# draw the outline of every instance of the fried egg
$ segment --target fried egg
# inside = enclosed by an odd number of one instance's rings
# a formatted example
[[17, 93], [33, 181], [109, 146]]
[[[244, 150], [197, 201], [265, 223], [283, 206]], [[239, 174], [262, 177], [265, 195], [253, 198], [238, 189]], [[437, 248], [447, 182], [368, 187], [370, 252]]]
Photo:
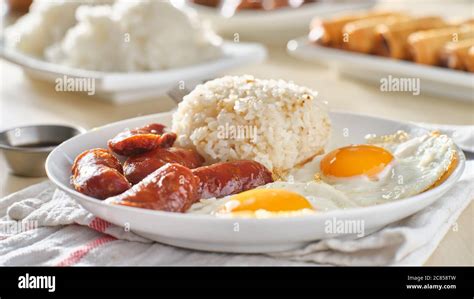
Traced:
[[352, 201], [344, 194], [328, 184], [320, 182], [308, 182], [306, 183], [277, 181], [257, 188], [234, 195], [225, 197], [220, 199], [215, 198], [202, 200], [198, 203], [194, 204], [188, 212], [199, 214], [210, 214], [222, 217], [228, 217], [235, 218], [239, 217], [250, 218], [259, 218], [282, 217], [305, 215], [320, 212], [353, 207], [358, 205]]
[[315, 180], [325, 182], [344, 194], [360, 206], [365, 206], [387, 202], [404, 198], [421, 193], [440, 183], [455, 167], [457, 163], [457, 158], [455, 146], [452, 140], [445, 135], [434, 132], [416, 137], [410, 137], [405, 131], [400, 131], [392, 135], [380, 136], [370, 135], [366, 137], [367, 143], [358, 145], [350, 145], [335, 149], [322, 156], [319, 156], [299, 169], [294, 170], [290, 175], [291, 179], [297, 182], [302, 182]]
[[293, 170], [284, 179], [241, 193], [221, 198], [204, 199], [193, 205], [187, 213], [210, 214], [219, 217], [240, 218], [265, 218], [299, 216], [340, 209], [369, 206], [393, 201], [419, 194], [442, 183], [456, 167], [458, 159], [453, 141], [448, 136], [433, 132], [412, 138], [405, 131], [399, 131], [394, 134], [382, 136], [368, 135], [365, 144], [349, 145], [334, 149]]

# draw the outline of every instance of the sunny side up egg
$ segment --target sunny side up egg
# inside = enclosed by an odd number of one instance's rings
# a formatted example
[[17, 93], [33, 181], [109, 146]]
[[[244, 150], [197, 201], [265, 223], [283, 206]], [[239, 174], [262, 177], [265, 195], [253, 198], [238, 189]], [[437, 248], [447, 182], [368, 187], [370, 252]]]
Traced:
[[195, 214], [209, 214], [226, 218], [262, 218], [283, 217], [307, 215], [319, 212], [355, 207], [359, 206], [343, 193], [328, 184], [317, 182], [293, 182], [277, 181], [242, 193], [217, 199], [216, 198], [204, 199], [193, 205], [188, 212]]
[[367, 136], [367, 144], [351, 145], [335, 149], [290, 172], [285, 181], [277, 181], [239, 194], [217, 199], [205, 199], [193, 205], [188, 212], [198, 214], [209, 214], [222, 217], [264, 218], [298, 216], [333, 210], [368, 206], [401, 199], [421, 193], [439, 184], [449, 176], [457, 164], [457, 157], [454, 142], [445, 135], [434, 133], [427, 134], [417, 137], [410, 137], [406, 132], [400, 131], [392, 135], [382, 136]]
[[274, 183], [264, 185], [265, 188], [258, 188], [240, 193], [235, 195], [229, 196], [219, 199], [208, 199], [202, 200], [197, 204], [193, 205], [188, 212], [200, 214], [211, 214], [219, 217], [228, 218], [263, 218], [293, 216], [314, 213], [314, 208], [311, 202], [300, 192], [295, 192], [290, 188], [285, 188], [286, 186], [277, 184], [271, 187]]
[[448, 137], [435, 132], [412, 138], [405, 132], [400, 131], [392, 135], [382, 136], [367, 136], [367, 144], [359, 145], [352, 145], [336, 149], [315, 159], [301, 168], [294, 171], [290, 175], [295, 182], [318, 181], [328, 184], [344, 194], [358, 206], [366, 206], [401, 199], [421, 193], [437, 185], [449, 175], [457, 164], [457, 156], [455, 146], [452, 140]]

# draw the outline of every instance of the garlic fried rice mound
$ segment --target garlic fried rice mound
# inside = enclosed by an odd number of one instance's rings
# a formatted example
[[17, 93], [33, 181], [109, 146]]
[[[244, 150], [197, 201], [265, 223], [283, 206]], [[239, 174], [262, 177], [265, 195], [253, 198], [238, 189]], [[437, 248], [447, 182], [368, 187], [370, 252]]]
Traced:
[[277, 175], [282, 175], [295, 166], [304, 163], [322, 152], [329, 138], [331, 126], [325, 103], [316, 99], [317, 92], [282, 80], [263, 80], [248, 76], [228, 76], [210, 81], [197, 86], [191, 93], [184, 97], [173, 117], [173, 131], [178, 134], [177, 145], [195, 149], [210, 163], [243, 159], [248, 159], [260, 162]]

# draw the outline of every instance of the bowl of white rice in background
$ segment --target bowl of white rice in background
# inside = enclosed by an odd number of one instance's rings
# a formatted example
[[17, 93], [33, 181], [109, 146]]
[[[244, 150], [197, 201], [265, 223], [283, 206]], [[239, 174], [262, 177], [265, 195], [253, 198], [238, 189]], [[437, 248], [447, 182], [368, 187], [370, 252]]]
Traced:
[[177, 8], [167, 1], [142, 0], [138, 1], [122, 0], [89, 0], [67, 1], [35, 0], [28, 14], [6, 30], [6, 45], [29, 55], [62, 65], [80, 69], [108, 72], [134, 72], [167, 69], [181, 67], [216, 58], [222, 55], [220, 47], [221, 39], [200, 22], [192, 11]]
[[315, 156], [321, 154], [330, 137], [331, 126], [325, 102], [317, 99], [317, 92], [305, 87], [281, 80], [262, 80], [247, 75], [243, 76], [228, 76], [210, 81], [197, 86], [191, 93], [184, 97], [173, 117], [173, 125], [172, 130], [178, 134], [177, 143], [181, 146], [195, 149], [205, 158], [207, 163], [245, 159], [255, 160], [263, 164], [277, 176], [286, 174], [289, 170], [310, 160]]
[[183, 83], [194, 82], [207, 78], [213, 78], [233, 68], [264, 61], [267, 52], [263, 45], [255, 43], [225, 41], [211, 30], [206, 21], [199, 19], [195, 11], [178, 1], [138, 0], [35, 0], [27, 14], [19, 18], [16, 23], [6, 28], [4, 36], [0, 37], [0, 56], [22, 68], [28, 77], [54, 83], [56, 91], [82, 92], [90, 96], [97, 95], [98, 100], [105, 100], [120, 104], [162, 96]]

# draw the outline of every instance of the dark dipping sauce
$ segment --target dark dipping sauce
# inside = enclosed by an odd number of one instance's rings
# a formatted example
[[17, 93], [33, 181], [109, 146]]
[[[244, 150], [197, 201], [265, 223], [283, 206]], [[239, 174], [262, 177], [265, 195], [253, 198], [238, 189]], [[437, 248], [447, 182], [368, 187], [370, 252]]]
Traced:
[[57, 146], [61, 143], [59, 142], [39, 142], [37, 143], [31, 143], [25, 144], [15, 145], [15, 147], [20, 148], [38, 148], [55, 147]]

